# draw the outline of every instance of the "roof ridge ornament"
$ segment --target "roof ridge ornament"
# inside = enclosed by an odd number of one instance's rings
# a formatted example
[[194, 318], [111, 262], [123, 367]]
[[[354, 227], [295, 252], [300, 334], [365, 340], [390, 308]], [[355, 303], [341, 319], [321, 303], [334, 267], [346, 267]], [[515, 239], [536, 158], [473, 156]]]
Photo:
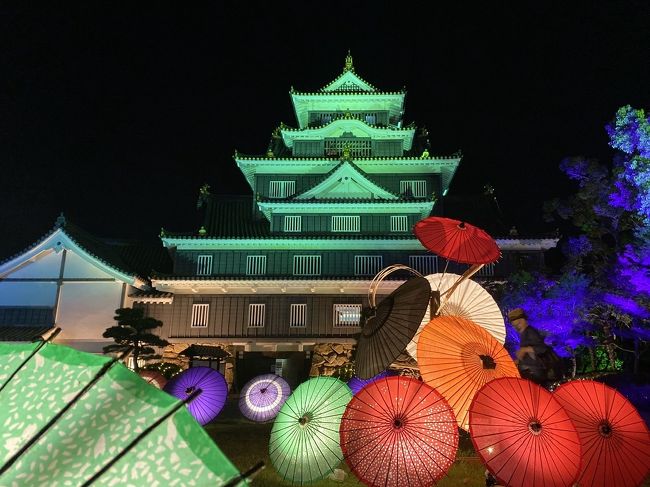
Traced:
[[350, 50], [348, 50], [348, 53], [345, 59], [345, 64], [344, 71], [354, 71], [353, 60], [353, 59], [351, 55]]
[[63, 212], [61, 212], [59, 216], [57, 218], [55, 222], [55, 228], [61, 228], [65, 227], [66, 223], [66, 219]]

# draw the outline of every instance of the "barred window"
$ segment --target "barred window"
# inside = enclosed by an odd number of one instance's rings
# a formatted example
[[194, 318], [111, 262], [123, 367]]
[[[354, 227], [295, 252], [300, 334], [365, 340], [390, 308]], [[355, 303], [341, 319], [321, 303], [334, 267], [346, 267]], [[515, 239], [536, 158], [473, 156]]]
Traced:
[[370, 157], [372, 154], [372, 142], [370, 138], [344, 138], [331, 138], [325, 139], [324, 148], [326, 156], [339, 156], [343, 154], [344, 147], [348, 147], [352, 157]]
[[426, 180], [404, 180], [400, 182], [400, 193], [406, 196], [411, 197], [427, 197], [426, 186]]
[[306, 312], [307, 304], [290, 304], [290, 312], [289, 327], [306, 327]]
[[321, 275], [321, 255], [297, 255], [293, 257], [293, 275]]
[[262, 255], [247, 255], [246, 275], [262, 275], [266, 274], [266, 256]]
[[284, 232], [301, 232], [301, 216], [284, 216]]
[[354, 265], [355, 275], [359, 276], [364, 275], [374, 275], [378, 273], [382, 268], [383, 260], [382, 256], [355, 256], [354, 261]]
[[360, 304], [333, 304], [334, 323], [334, 327], [351, 327], [360, 326], [362, 305]]
[[476, 276], [481, 277], [493, 277], [494, 275], [494, 271], [495, 265], [494, 263], [490, 263], [483, 266], [476, 274]]
[[193, 304], [192, 309], [191, 323], [191, 327], [207, 327], [209, 318], [209, 304], [205, 303], [199, 304]]
[[409, 256], [409, 266], [424, 275], [433, 274], [438, 272], [438, 256], [434, 255], [421, 255], [417, 256]]
[[212, 273], [212, 269], [213, 255], [199, 255], [197, 261], [197, 275], [208, 275]]
[[295, 193], [295, 181], [270, 181], [269, 186], [269, 198], [285, 198], [291, 196]]
[[331, 232], [360, 232], [360, 216], [331, 216]]
[[408, 223], [408, 216], [391, 216], [390, 222], [391, 228], [391, 232], [404, 232], [409, 231]]
[[249, 304], [249, 312], [248, 327], [264, 327], [265, 319], [265, 304]]

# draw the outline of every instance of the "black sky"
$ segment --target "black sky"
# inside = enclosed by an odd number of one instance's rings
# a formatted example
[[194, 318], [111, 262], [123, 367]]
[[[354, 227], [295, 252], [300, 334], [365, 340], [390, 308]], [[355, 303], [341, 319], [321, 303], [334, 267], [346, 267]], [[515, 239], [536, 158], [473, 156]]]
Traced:
[[650, 7], [647, 1], [629, 2], [488, 2], [442, 7], [440, 2], [329, 2], [215, 2], [169, 7], [156, 2], [85, 2], [0, 8], [0, 231], [0, 260], [26, 246], [50, 229], [59, 212], [96, 235], [129, 238], [155, 238], [161, 228], [187, 232], [197, 229], [196, 195], [206, 181], [216, 193], [247, 193], [247, 186], [232, 160], [232, 152], [264, 153], [271, 133], [281, 121], [295, 126], [288, 89], [317, 90], [339, 74], [349, 48], [358, 74], [384, 91], [407, 87], [406, 121], [429, 128], [433, 155], [448, 155], [462, 149], [463, 159], [449, 193], [451, 197], [479, 193], [486, 183], [493, 185], [507, 222], [533, 233], [541, 220], [541, 202], [572, 189], [557, 168], [563, 156], [585, 155], [610, 160], [604, 126], [622, 104], [650, 109]]

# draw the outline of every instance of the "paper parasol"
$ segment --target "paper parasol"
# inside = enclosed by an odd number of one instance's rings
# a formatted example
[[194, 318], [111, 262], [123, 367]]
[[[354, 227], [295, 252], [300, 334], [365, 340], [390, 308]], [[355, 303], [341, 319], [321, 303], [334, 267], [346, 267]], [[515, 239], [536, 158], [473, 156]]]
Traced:
[[167, 382], [167, 380], [164, 375], [159, 372], [152, 370], [141, 370], [137, 374], [141, 377], [147, 382], [152, 385], [160, 389], [163, 389]]
[[405, 377], [386, 377], [377, 380], [363, 388], [349, 403], [343, 416], [340, 429], [341, 446], [347, 463], [358, 478], [366, 485], [379, 487], [430, 486], [439, 481], [447, 472], [454, 462], [458, 443], [458, 428], [451, 407], [437, 391], [417, 379]]
[[577, 429], [582, 447], [582, 469], [579, 480], [580, 486], [601, 487], [611, 486], [624, 487], [633, 487], [641, 484], [650, 471], [650, 434], [645, 422], [633, 405], [621, 394], [605, 384], [589, 380], [579, 380], [563, 384], [554, 391], [554, 396], [567, 412]]
[[429, 217], [418, 222], [414, 227], [414, 233], [423, 246], [434, 253], [452, 261], [468, 264], [488, 264], [497, 261], [500, 257], [500, 251], [494, 239], [481, 229], [470, 224], [449, 218], [437, 217]]
[[454, 410], [459, 426], [465, 430], [469, 429], [468, 409], [477, 390], [489, 381], [499, 377], [520, 377], [517, 368], [505, 348], [484, 329], [467, 319], [454, 316], [440, 316], [432, 320], [422, 332], [418, 341], [418, 356], [421, 376], [424, 381], [442, 394]]
[[241, 391], [239, 403], [239, 409], [245, 417], [253, 421], [260, 422], [268, 421], [276, 417], [287, 398], [291, 392], [290, 387], [286, 381], [280, 376], [273, 374], [265, 374], [256, 377], [247, 382], [244, 386]]
[[201, 389], [202, 393], [193, 401], [188, 406], [189, 411], [197, 420], [200, 424], [205, 425], [214, 419], [220, 412], [225, 404], [228, 392], [228, 387], [226, 382], [224, 376], [214, 369], [207, 367], [192, 367], [182, 372], [168, 381], [164, 389], [168, 393], [180, 399], [184, 399], [197, 389]]
[[574, 485], [580, 470], [580, 441], [576, 430], [567, 413], [551, 393], [529, 380], [518, 378], [504, 377], [489, 382], [478, 391], [470, 408], [470, 433], [476, 450], [492, 474], [508, 487], [564, 487]]
[[[164, 392], [148, 385], [116, 359], [90, 354], [48, 342], [31, 358], [22, 364], [33, 344], [0, 344], [0, 382], [8, 365], [16, 373], [0, 391], [0, 424], [11, 424], [12, 428], [0, 428], [0, 485], [48, 486], [63, 485], [168, 485], [172, 478], [180, 485], [244, 485], [237, 470], [212, 441], [204, 430], [189, 413], [184, 403]], [[20, 371], [15, 366], [17, 359], [21, 364]]]
[[[490, 294], [479, 283], [465, 278], [458, 286], [439, 310], [439, 314], [445, 316], [457, 316], [468, 319], [488, 331], [499, 343], [504, 344], [506, 332], [503, 316], [500, 309]], [[462, 277], [452, 273], [438, 273], [424, 276], [430, 283], [432, 290], [447, 291]], [[417, 341], [421, 332], [431, 319], [431, 311], [429, 306], [414, 338], [407, 346], [407, 352], [417, 361]]]
[[375, 309], [365, 310], [370, 313], [365, 322], [357, 344], [356, 361], [356, 373], [359, 378], [368, 379], [383, 371], [395, 361], [404, 350], [415, 334], [419, 326], [429, 304], [431, 289], [427, 280], [422, 277], [413, 277], [400, 286], [388, 296], [382, 300]]
[[345, 383], [333, 377], [318, 377], [310, 379], [298, 386], [285, 402], [276, 418], [271, 433], [269, 451], [272, 464], [283, 479], [293, 483], [303, 485], [323, 478], [333, 471], [343, 459], [339, 441], [339, 430], [340, 422], [346, 406], [352, 397], [352, 393]]

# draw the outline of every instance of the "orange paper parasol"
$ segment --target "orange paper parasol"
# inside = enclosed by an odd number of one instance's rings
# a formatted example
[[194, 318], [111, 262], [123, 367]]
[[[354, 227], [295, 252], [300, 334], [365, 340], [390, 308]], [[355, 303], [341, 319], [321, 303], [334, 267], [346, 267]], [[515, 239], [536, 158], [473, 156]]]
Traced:
[[580, 471], [581, 448], [577, 431], [565, 410], [551, 393], [531, 381], [519, 378], [505, 377], [489, 382], [477, 392], [470, 408], [470, 433], [476, 450], [492, 474], [508, 487], [566, 487], [574, 485]]
[[501, 377], [520, 377], [517, 368], [505, 348], [485, 330], [471, 321], [457, 316], [441, 316], [431, 320], [421, 333], [418, 341], [417, 354], [421, 373], [423, 380], [442, 394], [454, 409], [459, 426], [465, 430], [469, 428], [468, 409], [476, 391], [489, 381]]
[[640, 485], [650, 471], [650, 435], [643, 419], [631, 403], [617, 391], [601, 383], [588, 380], [580, 380], [563, 384], [555, 390], [554, 396], [565, 409], [576, 427], [582, 447], [582, 469], [579, 481], [579, 486], [602, 487], [608, 486], [629, 487]]

